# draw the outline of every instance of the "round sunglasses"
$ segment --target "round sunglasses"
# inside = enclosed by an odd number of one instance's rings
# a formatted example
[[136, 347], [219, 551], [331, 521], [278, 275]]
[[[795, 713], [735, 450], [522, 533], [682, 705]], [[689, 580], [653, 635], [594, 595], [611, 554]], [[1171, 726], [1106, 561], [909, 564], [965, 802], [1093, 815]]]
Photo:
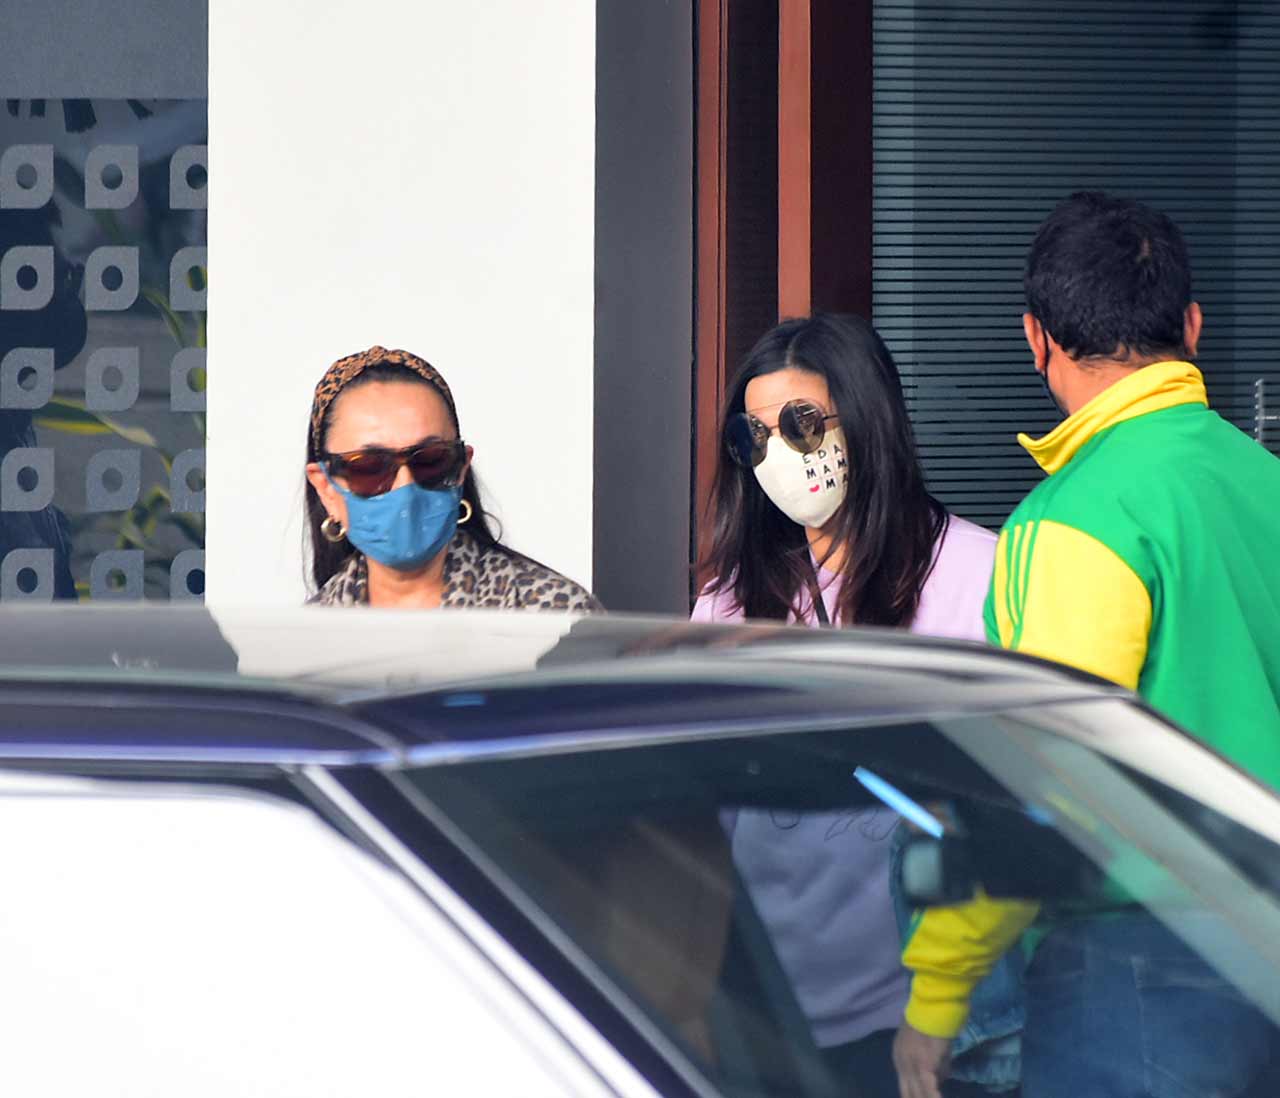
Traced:
[[[839, 419], [835, 414], [827, 414], [815, 403], [806, 399], [794, 399], [783, 404], [779, 412], [778, 432], [786, 444], [802, 454], [809, 454], [818, 449], [826, 432], [826, 422]], [[742, 411], [729, 417], [725, 427], [725, 443], [732, 458], [740, 465], [750, 468], [759, 465], [766, 456], [768, 441], [773, 431], [755, 416]]]
[[466, 459], [465, 443], [461, 440], [445, 440], [433, 439], [399, 450], [375, 448], [321, 455], [328, 476], [342, 478], [352, 493], [363, 498], [380, 495], [390, 490], [402, 466], [408, 466], [414, 482], [425, 489], [437, 489], [455, 484]]

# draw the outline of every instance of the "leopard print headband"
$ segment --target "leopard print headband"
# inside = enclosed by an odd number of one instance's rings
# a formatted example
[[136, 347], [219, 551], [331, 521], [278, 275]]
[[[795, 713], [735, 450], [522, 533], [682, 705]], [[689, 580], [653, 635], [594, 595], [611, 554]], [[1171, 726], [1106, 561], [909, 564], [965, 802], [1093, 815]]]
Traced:
[[367, 369], [380, 365], [401, 366], [418, 375], [435, 389], [444, 399], [454, 423], [458, 423], [457, 412], [450, 389], [438, 371], [422, 358], [402, 350], [388, 350], [376, 345], [367, 350], [341, 359], [330, 366], [316, 387], [311, 414], [311, 433], [313, 447], [316, 453], [320, 452], [321, 435], [325, 414], [342, 390]]

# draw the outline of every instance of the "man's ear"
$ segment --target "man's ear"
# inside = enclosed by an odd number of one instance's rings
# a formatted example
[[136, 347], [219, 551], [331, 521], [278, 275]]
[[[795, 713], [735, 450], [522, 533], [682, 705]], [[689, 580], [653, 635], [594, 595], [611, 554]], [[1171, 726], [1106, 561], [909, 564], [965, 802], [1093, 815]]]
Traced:
[[1040, 321], [1031, 312], [1027, 312], [1022, 315], [1024, 335], [1032, 353], [1037, 371], [1044, 375], [1047, 366], [1046, 355], [1046, 342], [1044, 336], [1044, 329]]
[[1184, 315], [1183, 344], [1188, 357], [1192, 358], [1196, 356], [1203, 323], [1203, 315], [1199, 302], [1193, 301], [1186, 308]]

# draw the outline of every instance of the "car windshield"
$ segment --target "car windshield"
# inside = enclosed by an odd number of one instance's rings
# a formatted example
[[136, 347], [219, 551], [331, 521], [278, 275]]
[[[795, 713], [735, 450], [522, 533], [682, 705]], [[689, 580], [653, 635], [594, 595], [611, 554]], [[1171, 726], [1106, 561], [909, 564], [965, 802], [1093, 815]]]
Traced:
[[[1201, 747], [1126, 701], [1103, 699], [1000, 714], [831, 731], [654, 742], [418, 768], [399, 778], [417, 805], [596, 982], [637, 1007], [653, 1039], [678, 1046], [687, 1062], [725, 1095], [848, 1094], [847, 1069], [831, 1051], [869, 1029], [897, 1026], [908, 984], [895, 955], [919, 911], [984, 892], [1040, 901], [1040, 918], [1010, 954], [1022, 968], [1050, 927], [1081, 914], [1148, 912], [1273, 1025], [1280, 1020], [1280, 838], [1272, 795]], [[1001, 1039], [1015, 1033], [1021, 1021], [969, 1034], [972, 1051], [955, 1059], [954, 1075], [982, 1080]]]

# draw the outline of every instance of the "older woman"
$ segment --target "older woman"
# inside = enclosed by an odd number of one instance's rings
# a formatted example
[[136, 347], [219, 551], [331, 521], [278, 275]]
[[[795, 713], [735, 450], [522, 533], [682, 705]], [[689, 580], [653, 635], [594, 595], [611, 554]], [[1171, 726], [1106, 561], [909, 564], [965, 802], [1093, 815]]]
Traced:
[[334, 362], [316, 386], [307, 443], [305, 518], [310, 532], [314, 594], [310, 601], [317, 604], [417, 608], [477, 606], [585, 611], [601, 609], [594, 597], [578, 584], [502, 544], [488, 525], [472, 465], [473, 449], [461, 439], [457, 413], [449, 387], [436, 369], [415, 354], [376, 347]]

